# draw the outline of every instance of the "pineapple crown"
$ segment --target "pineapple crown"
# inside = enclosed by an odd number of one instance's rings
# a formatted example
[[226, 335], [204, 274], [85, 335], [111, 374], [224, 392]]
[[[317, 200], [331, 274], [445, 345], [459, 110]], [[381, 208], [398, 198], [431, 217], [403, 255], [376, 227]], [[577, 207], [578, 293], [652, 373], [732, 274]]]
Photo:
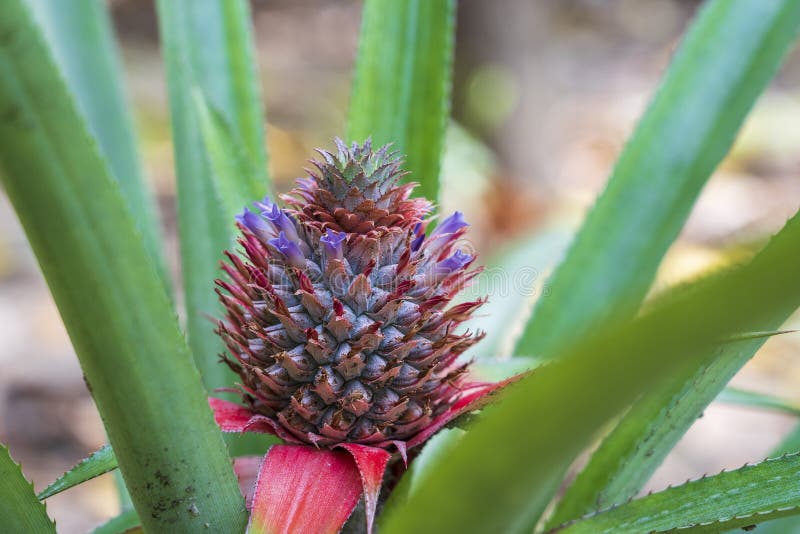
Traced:
[[284, 209], [266, 198], [237, 216], [242, 252], [226, 252], [228, 260], [221, 265], [229, 280], [217, 280], [217, 293], [227, 312], [217, 329], [229, 349], [221, 358], [240, 376], [239, 390], [245, 405], [264, 419], [287, 442], [331, 446], [345, 441], [382, 447], [407, 441], [431, 426], [434, 420], [448, 410], [459, 396], [467, 364], [456, 361], [458, 356], [484, 336], [456, 330], [486, 299], [448, 306], [455, 295], [480, 271], [470, 268], [475, 258], [455, 246], [468, 227], [459, 211], [443, 220], [428, 236], [425, 232], [432, 206], [427, 199], [410, 197], [414, 184], [402, 184], [402, 158], [385, 146], [373, 152], [370, 142], [348, 146], [336, 139], [337, 153], [320, 150], [322, 161], [312, 161], [314, 168], [283, 198]]
[[420, 223], [433, 207], [425, 198], [408, 198], [416, 184], [399, 184], [400, 179], [408, 173], [401, 170], [402, 159], [397, 152], [389, 152], [389, 144], [373, 152], [369, 140], [362, 145], [354, 144], [348, 148], [340, 139], [336, 139], [337, 154], [318, 149], [323, 161], [312, 161], [318, 172], [307, 171], [310, 177], [298, 179], [298, 187], [283, 198], [294, 212], [300, 222], [355, 234], [366, 234], [376, 230], [380, 232], [404, 229]]

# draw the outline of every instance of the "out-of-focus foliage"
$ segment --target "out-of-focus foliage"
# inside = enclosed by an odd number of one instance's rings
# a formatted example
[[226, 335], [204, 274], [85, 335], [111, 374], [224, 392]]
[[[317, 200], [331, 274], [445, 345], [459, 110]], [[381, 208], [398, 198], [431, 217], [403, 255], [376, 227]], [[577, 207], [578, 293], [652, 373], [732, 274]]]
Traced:
[[366, 0], [363, 14], [360, 42], [349, 113], [348, 136], [351, 140], [361, 141], [370, 136], [376, 146], [390, 143], [407, 157], [404, 168], [410, 172], [412, 180], [421, 184], [416, 194], [435, 200], [438, 196], [438, 180], [450, 105], [455, 15], [455, 0]]

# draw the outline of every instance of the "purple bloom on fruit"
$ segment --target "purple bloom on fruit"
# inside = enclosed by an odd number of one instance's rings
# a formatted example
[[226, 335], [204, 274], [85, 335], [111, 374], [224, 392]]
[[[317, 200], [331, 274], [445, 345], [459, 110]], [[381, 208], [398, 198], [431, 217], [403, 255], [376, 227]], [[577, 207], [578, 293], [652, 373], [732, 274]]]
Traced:
[[325, 255], [329, 260], [343, 260], [343, 243], [346, 239], [346, 234], [342, 232], [338, 232], [328, 229], [325, 235], [320, 238], [320, 242], [323, 246]]
[[286, 259], [288, 264], [297, 267], [303, 267], [305, 258], [299, 247], [297, 242], [288, 239], [284, 231], [280, 231], [279, 237], [267, 240], [267, 243], [279, 251], [282, 256]]
[[470, 264], [473, 261], [474, 257], [459, 250], [457, 250], [452, 255], [438, 263], [436, 268], [436, 272], [446, 275], [462, 270]]
[[434, 229], [431, 238], [438, 235], [453, 234], [464, 228], [468, 227], [469, 225], [464, 219], [463, 213], [456, 211], [450, 216], [443, 220], [441, 224]]
[[299, 239], [294, 221], [288, 216], [284, 210], [281, 210], [277, 204], [272, 204], [270, 210], [265, 210], [262, 214], [273, 226], [278, 231], [284, 233], [293, 241], [299, 241]]
[[262, 218], [252, 212], [246, 207], [241, 214], [236, 216], [236, 219], [239, 224], [263, 241], [268, 240], [275, 235], [273, 228]]
[[266, 212], [271, 212], [275, 204], [271, 202], [270, 196], [266, 196], [260, 201], [256, 201], [252, 204], [261, 211], [262, 215]]

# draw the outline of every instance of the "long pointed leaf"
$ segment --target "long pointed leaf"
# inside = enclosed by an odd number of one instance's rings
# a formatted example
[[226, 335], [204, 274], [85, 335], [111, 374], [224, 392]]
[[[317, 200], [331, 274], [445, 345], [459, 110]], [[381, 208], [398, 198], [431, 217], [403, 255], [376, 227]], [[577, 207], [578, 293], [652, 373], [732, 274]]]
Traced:
[[[208, 317], [220, 314], [212, 283], [219, 275], [218, 265], [223, 250], [232, 245], [235, 224], [222, 204], [214, 183], [215, 179], [236, 178], [236, 183], [228, 184], [254, 200], [262, 198], [268, 187], [266, 176], [266, 158], [261, 108], [251, 42], [249, 3], [243, 0], [160, 0], [157, 5], [169, 87], [169, 96], [177, 171], [179, 230], [181, 245], [181, 259], [186, 307], [186, 325], [189, 342], [207, 389], [233, 384], [232, 374], [216, 358], [223, 348]], [[214, 176], [204, 144], [193, 95], [194, 87], [201, 91], [211, 107], [219, 112], [255, 173]]]
[[156, 209], [142, 172], [133, 122], [124, 93], [122, 69], [113, 36], [113, 31], [106, 3], [101, 0], [31, 0], [29, 4], [42, 27], [51, 49], [77, 104], [109, 165], [112, 175], [117, 181], [150, 253], [166, 282], [168, 277], [164, 261]]
[[7, 448], [0, 444], [0, 531], [5, 532], [45, 533], [50, 532], [55, 533], [55, 526], [48, 516], [44, 506], [36, 497], [32, 484], [25, 479], [19, 465], [16, 464], [10, 456]]
[[[782, 534], [800, 531], [800, 517], [796, 516], [768, 522], [760, 526], [758, 530], [759, 534]], [[772, 456], [778, 456], [800, 452], [800, 424], [782, 440], [782, 441], [772, 452]]]
[[195, 110], [212, 175], [212, 184], [221, 203], [221, 207], [227, 220], [233, 221], [236, 214], [240, 213], [243, 207], [264, 196], [264, 184], [256, 180], [248, 180], [244, 178], [258, 176], [258, 171], [249, 166], [252, 162], [246, 157], [229, 126], [219, 112], [210, 108], [201, 90], [197, 87], [193, 92]]
[[717, 396], [716, 401], [724, 403], [756, 408], [768, 409], [796, 416], [800, 416], [800, 405], [777, 396], [735, 388], [727, 387]]
[[772, 331], [754, 332], [750, 332], [736, 335], [731, 337], [730, 341], [742, 341], [754, 339], [765, 339], [780, 335], [794, 333], [798, 330], [774, 330]]
[[110, 445], [106, 445], [81, 461], [36, 496], [41, 500], [45, 499], [117, 468], [118, 466], [116, 458]]
[[563, 263], [549, 281], [550, 297], [540, 300], [517, 348], [518, 353], [548, 357], [562, 344], [568, 344], [602, 327], [604, 322], [633, 315], [649, 288], [665, 252], [679, 232], [705, 182], [730, 147], [747, 112], [779, 66], [800, 25], [800, 3], [793, 0], [768, 1], [750, 0], [735, 2], [712, 0], [701, 10], [678, 51], [658, 91], [618, 161], [607, 186], [588, 215]]
[[417, 193], [435, 201], [438, 194], [438, 179], [450, 106], [455, 20], [455, 0], [367, 0], [364, 6], [357, 61], [348, 119], [348, 139], [361, 142], [370, 136], [376, 146], [392, 142], [395, 149], [406, 155], [405, 169], [411, 172], [410, 179], [420, 183]]
[[0, 6], [0, 176], [29, 239], [79, 357], [86, 380], [96, 402], [135, 505], [147, 528], [154, 531], [191, 529], [207, 523], [217, 530], [243, 528], [246, 513], [219, 429], [214, 424], [201, 382], [171, 308], [171, 303], [128, 210], [61, 77], [23, 0], [4, 0]]
[[[592, 511], [625, 501], [637, 493], [680, 439], [736, 373], [757, 351], [766, 339], [761, 338], [734, 343], [726, 343], [714, 353], [714, 360], [705, 364], [696, 366], [676, 379], [648, 393], [626, 414], [593, 454], [590, 460], [564, 495], [548, 524], [552, 526]], [[800, 300], [790, 302], [768, 320], [774, 326], [779, 326], [800, 304]]]
[[634, 322], [612, 327], [585, 340], [509, 389], [501, 401], [487, 409], [450, 455], [428, 472], [419, 490], [412, 494], [404, 506], [390, 510], [383, 532], [528, 532], [551, 499], [564, 472], [606, 422], [637, 398], [641, 393], [678, 374], [696, 359], [708, 359], [710, 347], [738, 332], [758, 330], [758, 324], [778, 308], [800, 300], [800, 257], [796, 252], [800, 242], [800, 217], [793, 219], [752, 262], [723, 272], [666, 299]]
[[648, 393], [635, 404], [603, 441], [571, 486], [565, 493], [547, 524], [553, 526], [592, 511], [625, 501], [637, 493], [684, 434], [733, 377], [755, 354], [763, 344], [800, 305], [800, 299], [786, 301], [753, 325], [764, 332], [736, 334], [711, 351], [712, 361], [692, 367], [675, 379]]
[[578, 521], [557, 531], [564, 534], [637, 534], [643, 532], [664, 532], [679, 529], [683, 532], [692, 533], [708, 532], [715, 533], [739, 527], [747, 527], [780, 517], [800, 514], [800, 453], [765, 461], [709, 477], [705, 477], [629, 502]]

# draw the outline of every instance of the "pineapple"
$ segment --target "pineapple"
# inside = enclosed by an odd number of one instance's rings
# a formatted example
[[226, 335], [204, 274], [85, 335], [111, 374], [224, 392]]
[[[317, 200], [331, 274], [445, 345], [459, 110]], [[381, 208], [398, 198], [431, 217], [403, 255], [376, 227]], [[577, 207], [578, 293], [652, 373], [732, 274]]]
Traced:
[[385, 146], [374, 152], [369, 141], [348, 147], [337, 139], [337, 154], [319, 150], [322, 158], [294, 190], [283, 196], [284, 208], [266, 198], [237, 216], [242, 253], [228, 253], [223, 267], [228, 280], [217, 280], [217, 293], [227, 312], [216, 328], [230, 352], [221, 357], [240, 378], [239, 391], [247, 409], [269, 423], [275, 433], [289, 443], [333, 447], [346, 442], [382, 448], [407, 443], [451, 409], [463, 391], [467, 364], [458, 361], [458, 356], [482, 338], [482, 334], [460, 333], [457, 328], [485, 299], [448, 306], [455, 295], [480, 271], [470, 268], [475, 258], [456, 246], [468, 226], [458, 211], [426, 235], [432, 205], [428, 200], [410, 197], [414, 184], [402, 184], [401, 158]]

